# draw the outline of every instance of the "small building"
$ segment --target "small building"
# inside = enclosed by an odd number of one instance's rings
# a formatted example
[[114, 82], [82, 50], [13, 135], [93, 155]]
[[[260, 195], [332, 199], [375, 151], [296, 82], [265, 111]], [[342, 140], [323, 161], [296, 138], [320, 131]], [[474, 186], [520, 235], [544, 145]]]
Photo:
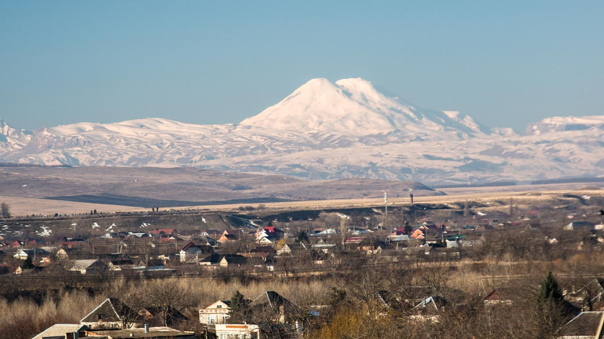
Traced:
[[75, 260], [71, 261], [69, 267], [68, 265], [68, 270], [74, 272], [79, 272], [82, 274], [89, 274], [87, 275], [95, 274], [99, 274], [107, 272], [109, 270], [109, 266], [100, 260], [96, 259], [84, 259], [80, 260]]
[[210, 305], [203, 309], [199, 309], [199, 315], [200, 323], [208, 325], [217, 324], [225, 324], [230, 317], [230, 300], [219, 300], [214, 303]]
[[584, 221], [574, 221], [565, 226], [564, 225], [564, 230], [582, 230], [591, 231], [595, 230], [595, 224], [590, 222]]
[[197, 245], [192, 242], [190, 242], [180, 250], [179, 255], [180, 262], [197, 262], [201, 256], [205, 255], [203, 254], [213, 253], [213, 248], [208, 245], [200, 245], [202, 246]]

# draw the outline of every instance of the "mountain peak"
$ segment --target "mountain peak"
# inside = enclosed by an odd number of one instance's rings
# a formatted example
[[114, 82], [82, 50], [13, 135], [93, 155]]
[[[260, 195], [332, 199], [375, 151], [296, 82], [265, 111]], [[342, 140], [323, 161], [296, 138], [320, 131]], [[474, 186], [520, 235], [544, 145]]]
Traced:
[[412, 138], [429, 136], [441, 139], [446, 135], [458, 137], [482, 132], [469, 116], [462, 121], [458, 116], [451, 117], [441, 111], [421, 110], [403, 102], [396, 97], [389, 97], [377, 90], [371, 82], [361, 78], [341, 79], [333, 83], [324, 78], [316, 78], [309, 81], [297, 89], [280, 102], [257, 115], [241, 122], [239, 126], [255, 127], [276, 131], [292, 131], [360, 136], [391, 133], [395, 131]]

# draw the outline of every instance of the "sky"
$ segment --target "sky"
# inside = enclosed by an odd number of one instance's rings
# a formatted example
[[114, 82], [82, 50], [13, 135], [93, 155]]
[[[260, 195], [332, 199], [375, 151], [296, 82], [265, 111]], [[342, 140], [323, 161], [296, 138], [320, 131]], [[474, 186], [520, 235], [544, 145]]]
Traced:
[[353, 1], [60, 1], [18, 1], [0, 0], [0, 117], [13, 127], [29, 129], [81, 122], [112, 122], [151, 117], [160, 117], [195, 124], [237, 123], [275, 104], [311, 78], [324, 77], [334, 82], [342, 78], [361, 77], [420, 107], [443, 110], [458, 110], [491, 127], [511, 127], [522, 133], [527, 124], [551, 116], [586, 115], [604, 115], [604, 1]]

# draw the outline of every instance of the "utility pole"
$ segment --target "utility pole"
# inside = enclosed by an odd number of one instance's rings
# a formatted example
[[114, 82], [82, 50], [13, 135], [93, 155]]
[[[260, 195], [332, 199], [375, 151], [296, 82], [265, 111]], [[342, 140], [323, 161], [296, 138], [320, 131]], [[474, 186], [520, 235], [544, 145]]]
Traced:
[[384, 194], [385, 212], [384, 228], [386, 228], [387, 230], [388, 214], [388, 200], [387, 193], [385, 190]]

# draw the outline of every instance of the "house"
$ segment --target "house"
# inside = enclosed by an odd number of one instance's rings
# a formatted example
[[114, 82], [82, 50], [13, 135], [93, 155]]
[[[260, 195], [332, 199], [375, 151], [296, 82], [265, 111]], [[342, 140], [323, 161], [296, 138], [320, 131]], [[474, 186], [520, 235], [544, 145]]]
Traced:
[[114, 271], [120, 271], [124, 270], [133, 269], [135, 264], [132, 259], [114, 259], [109, 261], [108, 267], [109, 265], [109, 270]]
[[208, 325], [215, 324], [225, 324], [229, 318], [231, 300], [219, 300], [214, 303], [210, 305], [203, 309], [199, 309], [199, 315], [200, 323]]
[[416, 239], [421, 240], [425, 239], [424, 233], [419, 229], [416, 229], [411, 235], [410, 237]]
[[219, 264], [220, 266], [225, 268], [233, 266], [238, 267], [247, 263], [247, 258], [243, 256], [236, 254], [225, 254], [222, 259], [221, 259]]
[[264, 261], [266, 261], [274, 256], [278, 251], [275, 251], [272, 247], [268, 246], [259, 246], [249, 251], [251, 252], [245, 256], [247, 256], [253, 258], [260, 258]]
[[247, 263], [247, 258], [243, 256], [236, 254], [222, 254], [214, 253], [198, 262], [203, 266], [214, 266], [227, 267], [235, 265], [235, 266], [239, 266]]
[[60, 260], [67, 260], [69, 257], [69, 251], [63, 248], [59, 248], [55, 254], [55, 257]]
[[604, 311], [589, 311], [581, 313], [571, 320], [560, 330], [559, 335], [555, 338], [562, 339], [585, 339], [589, 338], [598, 339], [602, 338], [604, 321]]
[[215, 330], [217, 339], [260, 339], [260, 329], [258, 325], [250, 324], [216, 324]]
[[151, 231], [150, 234], [151, 236], [158, 237], [163, 237], [161, 238], [168, 237], [175, 237], [177, 236], [177, 232], [176, 229], [170, 228], [163, 228], [159, 229], [156, 229]]
[[595, 224], [590, 222], [584, 221], [574, 221], [565, 226], [564, 225], [564, 230], [582, 230], [591, 231], [595, 230]]
[[322, 236], [333, 235], [337, 234], [337, 231], [335, 229], [331, 228], [323, 229], [325, 228], [315, 228], [311, 234], [309, 235], [312, 236]]
[[186, 321], [189, 319], [175, 308], [171, 307], [164, 309], [160, 307], [145, 307], [138, 311], [138, 314], [146, 324], [157, 326], [167, 325], [168, 326], [173, 326], [180, 322]]
[[197, 262], [202, 255], [209, 253], [213, 253], [213, 249], [211, 246], [205, 245], [198, 246], [192, 242], [189, 242], [180, 250], [179, 255], [180, 262]]
[[97, 259], [83, 259], [79, 260], [75, 260], [71, 261], [68, 267], [68, 270], [74, 272], [79, 272], [82, 274], [97, 274], [104, 273], [109, 270], [109, 266], [103, 262]]
[[397, 230], [397, 231], [394, 232], [388, 235], [388, 237], [389, 241], [394, 242], [403, 242], [403, 241], [407, 242], [410, 240], [409, 236], [402, 231]]
[[289, 245], [288, 244], [284, 244], [281, 248], [276, 251], [277, 255], [288, 255], [292, 253], [292, 251]]
[[35, 339], [57, 339], [74, 338], [85, 337], [88, 329], [85, 325], [77, 324], [55, 324], [45, 330], [32, 338]]
[[79, 238], [66, 238], [66, 236], [63, 240], [62, 246], [65, 248], [69, 248], [69, 249], [73, 248], [77, 248], [83, 246], [81, 245], [85, 244], [84, 240]]
[[19, 249], [14, 256], [16, 258], [21, 260], [25, 260], [29, 257], [33, 259], [40, 260], [44, 257], [49, 257], [50, 253], [43, 249], [37, 248], [39, 249]]
[[208, 237], [214, 239], [215, 239], [219, 238], [222, 234], [222, 232], [218, 230], [205, 230], [207, 231], [203, 231], [201, 234], [202, 237]]
[[217, 242], [222, 244], [223, 243], [237, 241], [243, 234], [243, 232], [239, 230], [225, 230], [222, 234], [218, 239]]
[[568, 295], [568, 299], [573, 302], [577, 303], [581, 303], [589, 310], [593, 310], [603, 306], [602, 303], [604, 295], [604, 279], [598, 278], [592, 280], [577, 291], [570, 292]]
[[503, 297], [500, 291], [496, 289], [493, 289], [483, 300], [485, 306], [504, 305], [509, 305], [513, 303], [510, 299]]
[[262, 239], [270, 240], [268, 241], [273, 242], [280, 239], [284, 237], [284, 232], [281, 230], [273, 226], [268, 226], [261, 229], [259, 229], [256, 233], [256, 239], [259, 243]]
[[80, 320], [80, 325], [85, 325], [91, 329], [124, 329], [136, 325], [140, 320], [139, 314], [116, 298], [108, 298]]
[[23, 243], [19, 241], [16, 241], [16, 240], [12, 242], [7, 245], [7, 247], [12, 248], [19, 248], [23, 247]]
[[266, 291], [251, 302], [250, 306], [253, 312], [267, 312], [275, 322], [286, 323], [298, 310], [295, 305], [275, 291]]

